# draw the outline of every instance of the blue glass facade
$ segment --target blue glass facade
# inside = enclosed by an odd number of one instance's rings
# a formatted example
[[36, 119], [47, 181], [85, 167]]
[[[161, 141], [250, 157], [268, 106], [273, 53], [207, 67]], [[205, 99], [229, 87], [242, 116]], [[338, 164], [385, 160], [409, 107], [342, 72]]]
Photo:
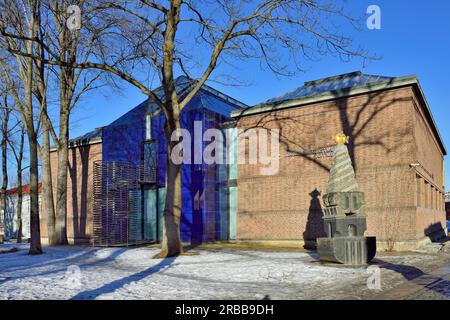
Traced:
[[[226, 156], [224, 123], [231, 120], [231, 111], [245, 106], [213, 90], [202, 89], [183, 110], [181, 116], [181, 127], [188, 130], [191, 134], [191, 146], [192, 164], [182, 164], [181, 170], [182, 180], [182, 204], [181, 233], [182, 241], [196, 243], [229, 239], [229, 203], [227, 182], [228, 178], [228, 168], [226, 164], [198, 164], [194, 164], [195, 143], [194, 138], [194, 122], [197, 127], [196, 133], [202, 136], [205, 130], [212, 128], [221, 130], [224, 135], [224, 160]], [[165, 118], [162, 112], [158, 112], [157, 106], [147, 101], [142, 103], [109, 125], [103, 128], [102, 132], [103, 150], [103, 161], [124, 161], [136, 164], [144, 164], [144, 143], [148, 137], [145, 131], [150, 129], [146, 122], [146, 115], [152, 114], [150, 127], [152, 140], [156, 145], [156, 179], [153, 193], [144, 193], [144, 211], [149, 208], [159, 216], [159, 237], [161, 236], [162, 216], [164, 202], [166, 173], [167, 145], [164, 133]], [[206, 142], [201, 139], [201, 154], [210, 142]], [[182, 81], [187, 78], [178, 78], [177, 83], [182, 87]], [[202, 132], [197, 132], [200, 126]]]

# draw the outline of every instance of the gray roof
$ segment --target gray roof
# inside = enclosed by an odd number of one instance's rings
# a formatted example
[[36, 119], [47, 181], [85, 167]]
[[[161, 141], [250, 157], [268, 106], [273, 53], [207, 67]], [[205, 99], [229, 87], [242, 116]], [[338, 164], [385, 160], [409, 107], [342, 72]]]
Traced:
[[82, 145], [86, 145], [91, 144], [95, 142], [100, 142], [102, 137], [102, 128], [97, 128], [85, 134], [69, 140], [69, 147], [74, 147]]
[[350, 73], [344, 74], [325, 78], [307, 82], [302, 86], [279, 96], [268, 100], [265, 103], [275, 104], [289, 100], [297, 99], [315, 95], [327, 92], [335, 91], [352, 88], [360, 86], [373, 84], [384, 81], [387, 81], [395, 77], [388, 77], [384, 76], [363, 74], [361, 71], [357, 71]]
[[282, 109], [307, 105], [362, 94], [367, 94], [373, 92], [408, 86], [412, 86], [421, 102], [424, 107], [425, 115], [429, 121], [436, 136], [444, 155], [446, 155], [446, 150], [442, 139], [440, 135], [433, 117], [429, 106], [419, 82], [415, 75], [411, 75], [403, 77], [392, 77], [364, 74], [359, 71], [307, 82], [302, 86], [277, 97], [273, 98], [249, 108], [240, 110], [236, 110], [232, 112], [232, 116], [236, 119], [255, 114], [267, 112], [274, 112]]
[[[201, 89], [193, 99], [199, 99], [196, 102], [200, 103], [206, 109], [225, 116], [230, 117], [232, 111], [236, 110], [249, 108], [249, 106], [207, 85], [203, 85]], [[148, 99], [143, 102], [120, 117], [112, 122], [108, 126], [118, 125], [126, 123], [135, 117], [140, 115], [143, 108], [147, 110], [157, 110], [158, 108], [156, 103], [151, 102], [151, 104]], [[83, 135], [70, 140], [69, 143], [69, 147], [75, 147], [100, 142], [102, 138], [102, 128], [98, 128]], [[189, 78], [185, 76], [179, 76], [174, 80], [175, 86], [179, 96], [183, 98], [197, 82], [197, 80]], [[164, 101], [164, 88], [161, 86], [153, 90], [157, 97], [163, 101]]]

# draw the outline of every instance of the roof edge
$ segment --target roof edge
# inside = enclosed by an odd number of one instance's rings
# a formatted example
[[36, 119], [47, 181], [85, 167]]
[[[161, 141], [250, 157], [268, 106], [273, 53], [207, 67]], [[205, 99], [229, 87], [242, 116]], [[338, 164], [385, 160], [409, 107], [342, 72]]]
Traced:
[[[100, 143], [102, 143], [102, 137], [98, 137], [94, 138], [86, 140], [79, 142], [77, 141], [70, 143], [68, 148], [70, 149], [92, 145]], [[57, 151], [57, 150], [56, 146], [54, 146], [50, 148], [50, 152], [52, 152]]]
[[[242, 102], [218, 90], [213, 88], [207, 84], [203, 84], [200, 90], [204, 90], [214, 95], [215, 95], [225, 101], [233, 104], [243, 109], [248, 108], [249, 108], [249, 106]], [[191, 85], [194, 86], [194, 84]]]
[[347, 89], [335, 90], [296, 99], [287, 100], [276, 103], [262, 103], [243, 110], [236, 110], [231, 113], [232, 118], [238, 118], [256, 114], [274, 111], [316, 103], [362, 94], [378, 91], [393, 89], [411, 85], [417, 87], [419, 95], [425, 107], [424, 109], [444, 155], [447, 155], [447, 152], [428, 103], [416, 75], [412, 74], [407, 76], [384, 80], [374, 84], [367, 84]]
[[416, 77], [416, 87], [419, 93], [419, 95], [425, 107], [426, 114], [429, 119], [432, 128], [435, 132], [438, 142], [443, 152], [443, 156], [447, 155], [447, 151], [444, 144], [438, 128], [426, 98], [423, 90], [418, 79]]
[[244, 110], [237, 110], [232, 112], [232, 117], [237, 117], [277, 110], [309, 104], [316, 103], [359, 94], [388, 89], [399, 87], [416, 83], [417, 79], [415, 75], [408, 76], [390, 79], [381, 81], [375, 84], [367, 84], [347, 89], [335, 90], [329, 91], [322, 93], [275, 103], [261, 103]]
[[329, 77], [326, 77], [310, 81], [304, 82], [304, 86], [310, 86], [314, 85], [321, 84], [338, 80], [340, 80], [353, 77], [356, 76], [360, 76], [364, 74], [360, 71], [353, 71], [355, 72], [350, 72], [333, 76]]

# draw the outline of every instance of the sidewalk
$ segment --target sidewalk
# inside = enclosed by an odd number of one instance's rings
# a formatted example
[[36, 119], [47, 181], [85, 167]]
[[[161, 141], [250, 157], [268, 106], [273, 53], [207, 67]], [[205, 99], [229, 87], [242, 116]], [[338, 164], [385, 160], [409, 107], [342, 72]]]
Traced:
[[375, 297], [375, 299], [384, 300], [450, 300], [450, 267], [448, 264], [447, 266], [439, 268], [434, 271], [411, 280]]

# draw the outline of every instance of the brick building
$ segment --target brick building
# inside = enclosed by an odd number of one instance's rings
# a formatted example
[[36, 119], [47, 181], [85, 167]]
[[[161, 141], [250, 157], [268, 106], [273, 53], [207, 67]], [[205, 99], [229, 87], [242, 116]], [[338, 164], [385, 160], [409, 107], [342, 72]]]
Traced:
[[[84, 244], [90, 242], [93, 228], [93, 175], [94, 162], [102, 160], [102, 129], [97, 129], [71, 141], [68, 156], [68, 163], [69, 167], [68, 172], [67, 195], [67, 236], [70, 243], [77, 244]], [[44, 244], [48, 241], [47, 234], [47, 219], [45, 210], [42, 210], [40, 222], [41, 238]], [[51, 150], [51, 160], [53, 187], [56, 188], [57, 174], [57, 154], [55, 150]]]
[[[5, 239], [9, 240], [12, 239], [16, 239], [18, 235], [18, 188], [12, 188], [6, 191], [6, 201], [5, 224]], [[30, 185], [28, 184], [23, 186], [22, 187], [22, 208], [21, 212], [22, 232], [22, 239], [25, 241], [30, 238]], [[39, 207], [42, 211], [41, 198], [42, 186], [43, 185], [39, 184], [38, 189], [38, 195]]]
[[[69, 154], [69, 169], [67, 191], [67, 235], [70, 243], [101, 243], [127, 244], [131, 241], [138, 242], [159, 241], [162, 236], [162, 219], [165, 197], [166, 142], [164, 135], [164, 115], [155, 104], [146, 100], [108, 125], [71, 140]], [[227, 175], [226, 164], [182, 164], [182, 206], [181, 239], [186, 242], [195, 242], [228, 240], [228, 221], [227, 188], [226, 181]], [[240, 102], [210, 87], [205, 85], [182, 111], [181, 118], [181, 127], [193, 133], [197, 124], [204, 131], [210, 128], [221, 130], [222, 124], [231, 120], [231, 111], [249, 107]], [[125, 171], [129, 172], [142, 169], [152, 174], [146, 176], [144, 181], [129, 181], [134, 187], [122, 194], [116, 189], [108, 187], [117, 175]], [[180, 98], [187, 94], [194, 81], [183, 76], [177, 78], [175, 82]], [[41, 216], [41, 233], [43, 242], [47, 242], [47, 221], [44, 209]], [[51, 154], [51, 164], [54, 184], [56, 188], [57, 154], [54, 150]], [[99, 177], [96, 168], [113, 173], [109, 176]], [[155, 88], [154, 92], [162, 98], [163, 88]], [[192, 156], [197, 152], [192, 141]], [[203, 154], [203, 144], [199, 149]], [[101, 188], [95, 190], [95, 184]], [[214, 190], [206, 194], [205, 190]]]
[[[366, 235], [377, 235], [379, 248], [394, 246], [398, 250], [414, 248], [445, 235], [443, 160], [446, 151], [419, 83], [415, 76], [395, 78], [354, 73], [308, 82], [303, 86], [288, 93], [251, 108], [207, 86], [199, 93], [186, 110], [183, 126], [191, 132], [194, 121], [201, 121], [203, 129], [216, 128], [228, 137], [236, 137], [239, 131], [257, 128], [278, 129], [280, 134], [279, 171], [271, 175], [260, 174], [263, 165], [253, 164], [203, 165], [191, 164], [182, 166], [183, 201], [181, 234], [183, 241], [250, 241], [276, 243], [299, 246], [306, 244], [314, 245], [316, 238], [324, 235], [322, 223], [322, 196], [326, 189], [335, 134], [342, 131], [350, 138], [348, 146], [360, 188], [365, 193], [368, 228]], [[72, 140], [69, 155], [68, 208], [68, 241], [78, 243], [92, 241], [93, 232], [96, 228], [94, 218], [94, 164], [99, 161], [104, 162], [125, 161], [148, 167], [146, 146], [154, 148], [157, 160], [150, 165], [155, 167], [157, 173], [153, 182], [141, 186], [141, 197], [134, 200], [138, 205], [136, 215], [142, 220], [140, 236], [149, 233], [154, 240], [160, 239], [165, 191], [165, 142], [161, 135], [164, 121], [152, 103], [144, 102], [109, 125]], [[188, 92], [190, 83], [185, 77], [176, 80], [181, 95]], [[41, 221], [42, 237], [46, 240], [46, 219], [44, 211]], [[238, 148], [227, 148], [228, 157], [236, 158]], [[52, 153], [52, 167], [56, 169], [56, 153]]]
[[234, 111], [238, 129], [248, 130], [255, 127], [280, 130], [280, 142], [279, 171], [276, 175], [265, 176], [260, 174], [260, 165], [239, 164], [237, 181], [238, 205], [236, 239], [304, 244], [313, 243], [316, 238], [323, 235], [321, 197], [326, 189], [331, 159], [326, 153], [333, 144], [333, 135], [342, 131], [350, 138], [348, 146], [360, 188], [365, 194], [368, 229], [366, 235], [376, 235], [379, 248], [395, 244], [396, 249], [412, 248], [445, 235], [443, 159], [446, 152], [422, 90], [415, 76], [396, 78], [366, 75], [359, 72], [304, 83], [305, 85], [286, 94], [244, 111]]

